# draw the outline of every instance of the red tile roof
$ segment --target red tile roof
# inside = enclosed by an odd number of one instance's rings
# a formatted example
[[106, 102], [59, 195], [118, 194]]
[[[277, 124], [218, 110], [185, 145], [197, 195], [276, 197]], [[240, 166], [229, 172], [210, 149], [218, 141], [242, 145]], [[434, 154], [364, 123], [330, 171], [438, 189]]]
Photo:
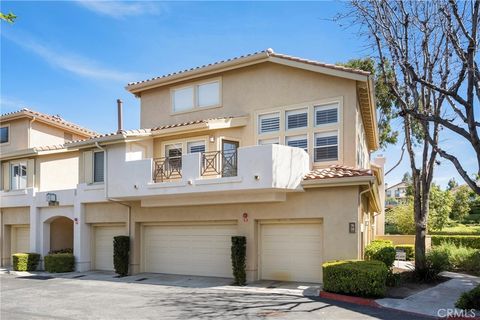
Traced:
[[369, 176], [373, 176], [371, 170], [367, 169], [359, 169], [351, 167], [337, 165], [333, 165], [327, 168], [317, 169], [310, 172], [304, 176], [304, 180], [315, 180], [337, 178], [354, 177]]

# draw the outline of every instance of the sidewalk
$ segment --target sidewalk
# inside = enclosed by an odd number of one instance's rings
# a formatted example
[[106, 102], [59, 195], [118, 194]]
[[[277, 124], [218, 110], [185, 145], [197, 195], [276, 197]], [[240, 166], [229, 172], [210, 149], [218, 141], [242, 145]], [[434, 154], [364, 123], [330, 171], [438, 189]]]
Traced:
[[480, 277], [450, 272], [444, 272], [440, 274], [451, 279], [432, 288], [422, 291], [403, 299], [396, 299], [388, 298], [375, 300], [377, 303], [383, 307], [409, 312], [436, 317], [442, 316], [442, 312], [438, 310], [455, 309], [455, 303], [462, 293], [470, 290], [480, 283]]

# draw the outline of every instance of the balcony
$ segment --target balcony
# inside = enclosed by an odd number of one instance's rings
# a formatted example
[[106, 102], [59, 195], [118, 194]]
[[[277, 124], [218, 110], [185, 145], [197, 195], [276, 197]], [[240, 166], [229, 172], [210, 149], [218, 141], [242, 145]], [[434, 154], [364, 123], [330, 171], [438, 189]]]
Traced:
[[[224, 152], [219, 151], [185, 154], [180, 157], [146, 159], [131, 161], [122, 160], [127, 158], [125, 148], [110, 149], [108, 157], [108, 172], [107, 191], [109, 197], [114, 198], [133, 200], [141, 200], [143, 206], [152, 200], [151, 206], [165, 206], [171, 204], [174, 199], [183, 203], [213, 203], [210, 201], [239, 202], [238, 198], [233, 199], [232, 195], [236, 193], [250, 193], [251, 197], [241, 197], [246, 201], [260, 201], [262, 195], [268, 194], [270, 201], [281, 201], [279, 194], [291, 191], [297, 191], [304, 175], [309, 171], [309, 162], [307, 153], [301, 149], [278, 145], [255, 146], [243, 147], [236, 150]], [[204, 197], [213, 192], [216, 197]]]

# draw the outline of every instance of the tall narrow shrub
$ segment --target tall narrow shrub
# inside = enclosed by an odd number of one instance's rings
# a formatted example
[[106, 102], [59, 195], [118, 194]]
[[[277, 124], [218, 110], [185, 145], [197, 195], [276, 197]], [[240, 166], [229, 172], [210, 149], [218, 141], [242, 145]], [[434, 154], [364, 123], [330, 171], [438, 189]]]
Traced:
[[113, 259], [115, 272], [120, 276], [128, 276], [129, 259], [130, 245], [130, 240], [129, 236], [115, 236], [113, 242]]
[[232, 265], [234, 280], [234, 285], [242, 286], [246, 284], [246, 237], [242, 236], [233, 236], [231, 239], [232, 243], [231, 248], [231, 255]]

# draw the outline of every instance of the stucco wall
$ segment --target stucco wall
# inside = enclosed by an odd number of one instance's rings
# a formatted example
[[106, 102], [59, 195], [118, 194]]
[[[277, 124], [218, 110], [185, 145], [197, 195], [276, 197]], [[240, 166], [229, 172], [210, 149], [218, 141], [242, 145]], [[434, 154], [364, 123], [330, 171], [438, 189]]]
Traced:
[[85, 204], [85, 222], [94, 224], [97, 223], [123, 223], [127, 222], [128, 218], [128, 207], [117, 203], [97, 203], [93, 204]]
[[1, 149], [3, 153], [7, 153], [18, 150], [27, 149], [28, 147], [28, 131], [29, 121], [26, 119], [18, 119], [20, 120], [7, 121], [0, 124], [2, 126], [9, 126], [9, 142], [7, 143], [0, 144]]
[[39, 156], [36, 161], [37, 168], [36, 173], [36, 185], [40, 191], [59, 190], [76, 188], [76, 186], [79, 182], [79, 152], [69, 152], [67, 153], [61, 153]]
[[[31, 128], [30, 143], [30, 147], [35, 147], [49, 145], [56, 145], [65, 143], [65, 138], [64, 134], [68, 131], [38, 121], [34, 121]], [[72, 140], [82, 139], [86, 137], [71, 132], [72, 136]]]
[[25, 224], [29, 224], [30, 222], [30, 218], [29, 213], [30, 215], [29, 207], [19, 207], [17, 208], [2, 208], [1, 210], [2, 218], [2, 222], [4, 225]]

